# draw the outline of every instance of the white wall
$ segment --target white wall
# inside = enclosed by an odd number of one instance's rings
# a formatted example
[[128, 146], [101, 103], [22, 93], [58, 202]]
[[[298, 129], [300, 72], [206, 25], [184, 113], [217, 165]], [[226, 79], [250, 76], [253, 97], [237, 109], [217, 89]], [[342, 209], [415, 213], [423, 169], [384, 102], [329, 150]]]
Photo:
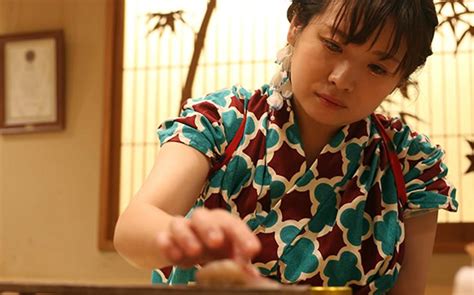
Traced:
[[58, 29], [64, 29], [66, 45], [66, 108], [67, 126], [66, 131], [0, 137], [0, 278], [64, 280], [111, 282], [148, 282], [149, 271], [137, 271], [125, 263], [117, 254], [100, 252], [97, 247], [99, 200], [101, 135], [104, 85], [104, 55], [106, 0], [0, 0], [0, 34]]

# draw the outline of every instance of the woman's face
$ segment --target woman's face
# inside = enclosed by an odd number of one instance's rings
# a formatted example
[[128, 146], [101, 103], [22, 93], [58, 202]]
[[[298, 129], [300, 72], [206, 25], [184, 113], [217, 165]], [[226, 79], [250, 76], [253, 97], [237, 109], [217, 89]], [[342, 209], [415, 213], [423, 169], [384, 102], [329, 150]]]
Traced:
[[299, 116], [304, 116], [321, 124], [333, 126], [342, 126], [362, 119], [370, 115], [397, 86], [402, 78], [396, 71], [406, 49], [402, 48], [393, 58], [381, 59], [390, 48], [390, 41], [393, 25], [388, 21], [372, 47], [374, 35], [364, 44], [350, 44], [344, 45], [344, 24], [340, 25], [340, 30], [332, 37], [332, 26], [337, 13], [334, 8], [329, 7], [324, 14], [315, 17], [303, 30], [293, 18], [288, 34], [288, 42], [295, 47], [291, 62], [291, 78], [296, 110]]

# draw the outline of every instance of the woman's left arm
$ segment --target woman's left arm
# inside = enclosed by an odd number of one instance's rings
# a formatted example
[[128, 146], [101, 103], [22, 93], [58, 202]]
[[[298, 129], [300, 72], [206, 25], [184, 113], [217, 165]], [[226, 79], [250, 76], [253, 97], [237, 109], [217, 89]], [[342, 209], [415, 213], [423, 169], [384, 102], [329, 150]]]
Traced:
[[418, 216], [413, 216], [405, 220], [405, 254], [400, 273], [397, 281], [394, 287], [389, 293], [391, 295], [405, 294], [418, 295], [424, 295], [426, 283], [436, 234], [438, 211], [426, 213]]

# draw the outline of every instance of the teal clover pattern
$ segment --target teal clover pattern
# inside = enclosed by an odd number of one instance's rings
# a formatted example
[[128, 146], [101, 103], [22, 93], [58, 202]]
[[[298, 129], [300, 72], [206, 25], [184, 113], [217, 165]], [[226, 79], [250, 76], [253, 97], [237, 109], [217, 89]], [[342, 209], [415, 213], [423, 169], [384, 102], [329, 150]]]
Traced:
[[382, 295], [384, 294], [394, 287], [394, 286], [399, 274], [398, 268], [395, 268], [392, 274], [388, 273], [377, 279], [376, 279], [374, 284], [376, 288], [376, 292], [374, 294], [378, 295]]
[[[340, 182], [335, 185], [337, 186], [344, 186], [355, 173], [359, 167], [360, 165], [361, 154], [363, 150], [363, 146], [360, 145], [356, 143], [351, 143], [346, 146], [345, 151], [345, 162], [348, 162], [346, 169], [343, 170], [344, 174], [343, 178]], [[343, 167], [346, 166], [346, 165], [343, 165]]]
[[344, 140], [346, 135], [343, 129], [341, 129], [331, 140], [329, 144], [332, 148], [336, 148], [341, 145], [341, 144]]
[[394, 178], [392, 170], [388, 167], [381, 179], [381, 187], [383, 191], [382, 197], [385, 204], [396, 204], [398, 200], [396, 187], [393, 180]]
[[308, 170], [301, 178], [297, 180], [296, 185], [299, 187], [303, 187], [309, 184], [315, 177], [314, 173], [310, 170]]
[[241, 191], [242, 187], [246, 185], [249, 180], [251, 176], [251, 170], [252, 169], [248, 168], [246, 159], [240, 156], [234, 156], [231, 160], [227, 166], [229, 171], [233, 171], [231, 177], [224, 177], [222, 181], [222, 190], [227, 192], [228, 196], [234, 195]]
[[337, 202], [338, 204], [337, 196], [332, 186], [323, 183], [318, 185], [315, 189], [314, 194], [319, 203], [316, 214], [310, 221], [308, 226], [309, 230], [315, 233], [318, 233], [323, 230], [325, 226], [333, 226], [335, 222], [337, 214]]
[[283, 227], [283, 228], [280, 233], [280, 237], [283, 243], [284, 243], [287, 245], [291, 244], [291, 243], [297, 236], [301, 231], [298, 227], [291, 225]]
[[269, 228], [273, 226], [277, 223], [278, 219], [278, 217], [277, 213], [273, 210], [271, 210], [266, 216], [262, 214], [256, 214], [255, 217], [251, 218], [246, 222], [249, 227], [252, 231], [254, 231], [261, 225], [265, 227]]
[[253, 114], [248, 114], [247, 117], [246, 125], [245, 129], [245, 133], [246, 135], [250, 135], [254, 133], [256, 129], [256, 119], [251, 115]]
[[268, 130], [267, 137], [267, 148], [270, 149], [276, 147], [277, 145], [280, 141], [280, 137], [279, 132], [275, 129], [271, 128]]
[[233, 110], [229, 110], [231, 111], [224, 112], [222, 115], [223, 124], [226, 131], [226, 137], [229, 138], [234, 138], [243, 120], [243, 118], [242, 117], [238, 117], [236, 112]]
[[294, 245], [290, 245], [285, 249], [285, 253], [281, 260], [285, 265], [283, 273], [283, 277], [285, 281], [290, 282], [296, 282], [302, 275], [307, 274], [314, 273], [318, 269], [319, 263], [318, 258], [313, 254], [315, 250], [315, 244], [310, 240], [306, 238], [300, 238]]
[[276, 180], [270, 183], [270, 198], [273, 199], [277, 199], [283, 196], [285, 192], [286, 188], [285, 184], [281, 181]]
[[260, 165], [256, 167], [255, 171], [254, 180], [255, 178], [255, 183], [262, 186], [267, 186], [271, 184], [272, 180], [271, 175], [267, 166], [261, 165]]
[[299, 132], [297, 124], [292, 124], [291, 126], [287, 128], [286, 132], [286, 136], [290, 144], [295, 145], [299, 144], [301, 142], [299, 134]]
[[[219, 106], [224, 107], [228, 105], [228, 100], [227, 98], [231, 93], [230, 89], [222, 89], [222, 90], [214, 92], [208, 95], [205, 99], [210, 101], [214, 103]], [[201, 99], [197, 99], [191, 100], [194, 102], [198, 102], [203, 100], [202, 97]]]
[[327, 265], [324, 269], [324, 275], [329, 278], [328, 283], [329, 286], [344, 286], [351, 281], [359, 281], [362, 277], [362, 273], [358, 267], [359, 258], [351, 252], [345, 251], [340, 254], [340, 259], [328, 259]]
[[[428, 209], [434, 207], [432, 206], [440, 207], [444, 207], [449, 200], [450, 199], [445, 196], [435, 192], [423, 191], [419, 191], [421, 192], [415, 192], [410, 195], [411, 199], [410, 200], [412, 205], [415, 205], [419, 207], [417, 208], [426, 208]], [[426, 201], [427, 199], [431, 200], [427, 203]]]
[[369, 231], [370, 227], [370, 223], [364, 215], [365, 211], [364, 212], [366, 201], [362, 201], [358, 203], [357, 208], [346, 208], [348, 209], [341, 208], [343, 211], [340, 217], [340, 222], [343, 227], [347, 229], [344, 233], [345, 237], [348, 241], [348, 242], [354, 246], [360, 246], [363, 238]]
[[395, 246], [399, 241], [402, 234], [402, 229], [399, 223], [397, 213], [396, 211], [389, 211], [383, 215], [383, 221], [377, 221], [374, 226], [374, 236], [378, 243], [381, 244], [381, 249], [383, 253], [387, 256], [393, 255], [393, 253]]
[[151, 280], [153, 284], [163, 284], [167, 283], [168, 279], [161, 271], [157, 270], [153, 270], [152, 272], [152, 276]]

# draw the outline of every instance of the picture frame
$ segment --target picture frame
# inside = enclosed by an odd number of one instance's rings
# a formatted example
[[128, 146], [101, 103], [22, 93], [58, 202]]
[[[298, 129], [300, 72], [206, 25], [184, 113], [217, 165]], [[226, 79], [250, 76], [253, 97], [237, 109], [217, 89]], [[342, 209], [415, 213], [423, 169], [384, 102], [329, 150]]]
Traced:
[[0, 36], [0, 134], [16, 134], [62, 130], [65, 126], [65, 99], [64, 94], [65, 90], [64, 47], [64, 35], [62, 30], [5, 35]]

